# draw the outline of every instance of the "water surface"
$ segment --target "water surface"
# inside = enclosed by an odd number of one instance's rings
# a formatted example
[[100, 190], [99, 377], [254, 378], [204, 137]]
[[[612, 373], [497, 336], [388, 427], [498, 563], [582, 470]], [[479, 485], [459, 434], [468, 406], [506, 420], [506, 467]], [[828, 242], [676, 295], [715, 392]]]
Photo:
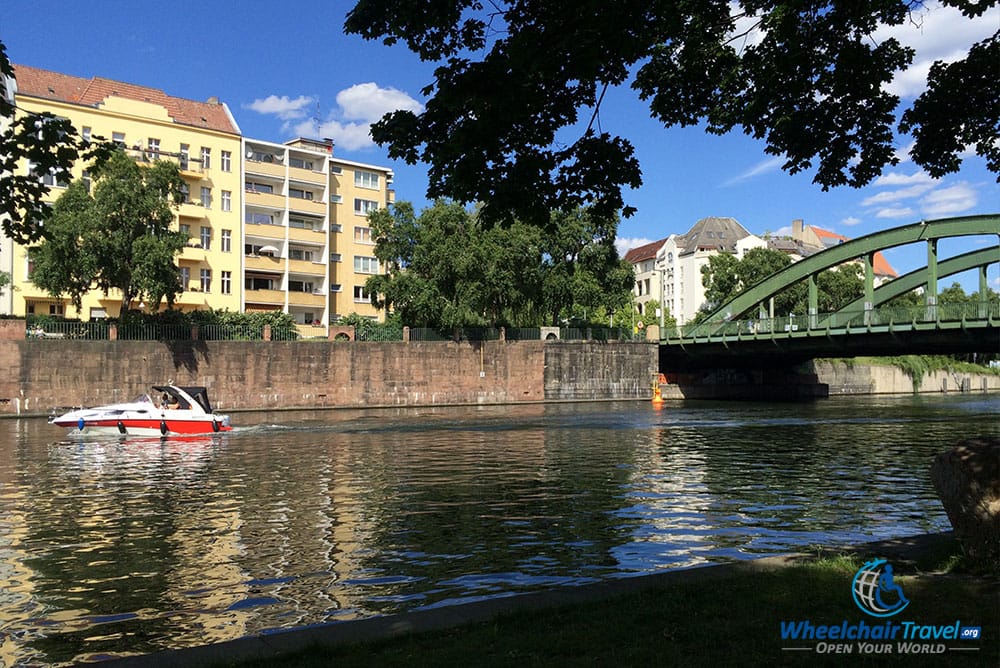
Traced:
[[687, 403], [654, 408], [646, 402], [235, 414], [235, 432], [187, 440], [74, 438], [40, 420], [0, 420], [0, 663], [7, 666], [70, 662], [195, 645], [299, 626], [457, 603], [526, 591], [788, 552], [813, 544], [838, 545], [947, 529], [947, 520], [929, 482], [931, 456], [966, 436], [1000, 435], [1000, 395], [839, 398], [805, 404]]

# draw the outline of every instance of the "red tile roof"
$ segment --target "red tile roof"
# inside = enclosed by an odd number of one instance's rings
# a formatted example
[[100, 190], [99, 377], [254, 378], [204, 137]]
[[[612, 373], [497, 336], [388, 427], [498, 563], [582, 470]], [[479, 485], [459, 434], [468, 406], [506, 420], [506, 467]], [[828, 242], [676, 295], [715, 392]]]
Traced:
[[86, 106], [97, 107], [107, 98], [113, 96], [157, 104], [165, 108], [170, 116], [178, 124], [236, 134], [240, 134], [240, 130], [232, 119], [225, 105], [218, 102], [200, 102], [167, 95], [161, 90], [99, 77], [81, 78], [23, 65], [13, 65], [19, 95], [28, 96]]
[[[873, 272], [875, 276], [895, 278], [898, 275], [896, 271], [885, 258], [881, 252], [877, 251], [873, 257]], [[816, 235], [824, 245], [824, 247], [829, 247], [838, 243], [849, 241], [848, 237], [814, 226], [810, 225], [810, 228]]]
[[632, 264], [655, 258], [657, 252], [667, 240], [666, 238], [628, 250], [623, 258]]

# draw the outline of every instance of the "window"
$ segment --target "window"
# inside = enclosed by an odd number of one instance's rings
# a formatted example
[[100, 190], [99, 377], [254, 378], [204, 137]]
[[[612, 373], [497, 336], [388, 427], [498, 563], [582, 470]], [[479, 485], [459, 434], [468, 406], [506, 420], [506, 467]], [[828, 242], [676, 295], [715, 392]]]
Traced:
[[309, 293], [313, 292], [313, 282], [309, 281], [289, 280], [288, 284], [290, 292], [304, 292]]
[[338, 263], [342, 261], [342, 255], [339, 253], [331, 253], [330, 256], [330, 262], [332, 263], [336, 262]]
[[313, 258], [313, 252], [308, 250], [297, 249], [291, 248], [289, 251], [289, 259], [308, 261], [312, 262]]
[[355, 170], [355, 186], [364, 188], [375, 189], [379, 189], [379, 175], [374, 172]]
[[343, 285], [334, 283], [335, 284], [331, 284], [330, 291], [334, 293], [338, 293], [342, 291], [342, 286]]
[[121, 132], [112, 132], [112, 142], [118, 146], [124, 148], [126, 145], [125, 138], [125, 134]]
[[186, 235], [190, 236], [190, 225], [188, 224], [183, 224], [183, 223], [178, 226], [180, 232]]
[[338, 194], [333, 194], [330, 196], [330, 200], [332, 203], [336, 203], [338, 204], [343, 202], [343, 198], [342, 195]]
[[190, 146], [187, 144], [180, 144], [180, 154], [179, 158], [180, 168], [183, 170], [187, 170], [189, 167], [189, 154]]
[[81, 178], [87, 192], [91, 192], [92, 180], [89, 171], [83, 170]]
[[222, 294], [228, 295], [232, 293], [232, 271], [221, 271], [221, 290]]
[[200, 198], [202, 206], [207, 209], [211, 207], [211, 188], [203, 186], [201, 188], [201, 196]]
[[201, 291], [206, 293], [210, 292], [211, 282], [211, 269], [201, 269], [200, 274], [200, 283]]
[[247, 211], [245, 215], [245, 223], [249, 224], [268, 225], [274, 224], [273, 216], [269, 214]]
[[371, 228], [362, 226], [354, 226], [354, 239], [356, 242], [367, 243], [372, 243]]
[[315, 221], [303, 218], [289, 217], [289, 227], [294, 228], [306, 229], [316, 231], [320, 229], [322, 224], [321, 221]]
[[370, 274], [379, 274], [379, 263], [377, 258], [373, 257], [355, 256], [354, 261], [354, 269], [355, 273]]
[[223, 150], [220, 156], [220, 167], [223, 172], [231, 172], [231, 152]]
[[180, 267], [180, 281], [181, 289], [185, 291], [189, 289], [190, 277], [190, 267]]
[[201, 147], [201, 155], [202, 169], [209, 169], [211, 165], [211, 149], [207, 147]]
[[96, 307], [90, 307], [90, 320], [103, 320], [107, 318], [106, 308]]
[[369, 302], [369, 296], [365, 290], [364, 286], [354, 286], [353, 292], [354, 302], [358, 303], [365, 302]]
[[82, 135], [82, 140], [90, 142], [92, 135], [92, 128], [87, 126], [83, 126], [81, 131]]
[[274, 282], [272, 278], [268, 277], [264, 277], [246, 276], [244, 286], [248, 290], [270, 290], [274, 289]]
[[232, 195], [231, 191], [223, 190], [221, 192], [221, 210], [224, 212], [229, 212], [232, 210], [231, 205]]
[[183, 202], [187, 203], [191, 203], [190, 196], [190, 186], [186, 182], [181, 184], [180, 188], [183, 199]]
[[257, 150], [250, 149], [248, 151], [247, 158], [249, 161], [270, 163], [274, 163], [274, 156], [273, 154]]
[[336, 223], [332, 223], [330, 227], [331, 231], [332, 232], [336, 233], [340, 233], [342, 230], [342, 225]]
[[203, 225], [200, 229], [200, 239], [201, 247], [205, 250], [209, 250], [211, 241], [211, 228]]
[[289, 165], [292, 167], [309, 170], [313, 171], [314, 167], [314, 163], [310, 160], [306, 160], [301, 158], [291, 157], [289, 160]]
[[221, 232], [221, 251], [226, 253], [231, 252], [231, 247], [232, 235], [231, 230], [223, 229]]
[[341, 174], [343, 169], [339, 166], [335, 165], [331, 165], [330, 170], [331, 174]]
[[159, 159], [160, 149], [160, 140], [156, 138], [148, 138], [147, 143], [147, 158], [155, 160]]
[[309, 200], [313, 200], [313, 192], [301, 189], [295, 188], [289, 188], [289, 196], [295, 198]]
[[378, 209], [378, 202], [374, 201], [357, 198], [354, 201], [354, 212], [358, 215], [368, 215], [369, 213]]
[[251, 192], [269, 194], [273, 194], [273, 186], [269, 184], [250, 181], [245, 181], [245, 191]]

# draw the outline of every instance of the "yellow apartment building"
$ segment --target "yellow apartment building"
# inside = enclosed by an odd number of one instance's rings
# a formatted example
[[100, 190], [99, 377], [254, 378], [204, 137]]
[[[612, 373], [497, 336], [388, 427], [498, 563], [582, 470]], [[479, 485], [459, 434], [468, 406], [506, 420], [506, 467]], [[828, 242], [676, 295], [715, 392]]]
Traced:
[[[69, 120], [84, 138], [100, 136], [116, 142], [138, 161], [169, 160], [178, 163], [187, 187], [187, 198], [177, 211], [176, 226], [190, 235], [190, 242], [178, 258], [179, 278], [183, 288], [174, 306], [184, 311], [211, 308], [238, 311], [241, 306], [242, 231], [241, 132], [227, 106], [215, 99], [201, 102], [170, 96], [157, 89], [96, 77], [86, 79], [21, 65], [15, 65], [16, 89], [15, 100], [21, 114], [47, 112]], [[9, 272], [12, 285], [0, 310], [17, 315], [52, 314], [87, 320], [119, 316], [120, 293], [105, 295], [97, 289], [85, 297], [79, 314], [66, 299], [55, 298], [31, 283], [27, 249], [15, 244], [9, 253], [0, 256], [0, 270]], [[56, 183], [50, 175], [42, 174], [37, 176], [50, 186], [49, 199], [56, 200], [68, 184]], [[73, 178], [87, 178], [85, 164], [77, 164], [73, 170]], [[137, 304], [132, 306], [152, 311], [165, 305]], [[26, 164], [19, 167], [31, 175], [33, 166]]]
[[[15, 66], [14, 99], [21, 113], [50, 113], [69, 120], [85, 138], [101, 136], [119, 143], [136, 161], [170, 160], [179, 164], [188, 194], [176, 213], [176, 227], [189, 235], [190, 241], [177, 259], [179, 279], [184, 288], [174, 305], [181, 310], [281, 311], [293, 315], [302, 336], [324, 336], [330, 323], [353, 312], [372, 319], [385, 317], [372, 306], [363, 285], [370, 276], [381, 272], [366, 215], [394, 201], [393, 172], [388, 168], [334, 158], [332, 141], [299, 138], [283, 143], [244, 138], [228, 107], [215, 99], [199, 102], [171, 96], [157, 89], [95, 77], [87, 79], [21, 65]], [[0, 292], [0, 312], [17, 315], [50, 314], [86, 320], [119, 316], [120, 294], [94, 291], [85, 298], [79, 314], [67, 299], [55, 298], [31, 284], [27, 250], [4, 238], [0, 256], [0, 270], [11, 274], [11, 287]], [[37, 177], [50, 185], [49, 199], [55, 201], [66, 187], [43, 173]], [[74, 166], [73, 178], [86, 178], [86, 165]], [[166, 306], [142, 303], [131, 305], [151, 312]], [[19, 167], [30, 175], [31, 164]]]
[[331, 309], [333, 319], [354, 313], [369, 318], [384, 319], [385, 313], [374, 308], [364, 287], [366, 281], [374, 274], [385, 273], [374, 254], [375, 245], [367, 219], [368, 214], [373, 210], [386, 207], [394, 201], [393, 172], [388, 168], [332, 158], [330, 167], [331, 183]]
[[244, 139], [244, 292], [242, 308], [246, 311], [280, 310], [293, 315], [302, 335], [324, 335], [327, 325], [352, 312], [371, 318], [380, 318], [363, 287], [367, 279], [380, 271], [367, 221], [368, 213], [393, 201], [391, 169], [333, 158], [333, 142], [299, 138], [281, 144], [253, 139]]

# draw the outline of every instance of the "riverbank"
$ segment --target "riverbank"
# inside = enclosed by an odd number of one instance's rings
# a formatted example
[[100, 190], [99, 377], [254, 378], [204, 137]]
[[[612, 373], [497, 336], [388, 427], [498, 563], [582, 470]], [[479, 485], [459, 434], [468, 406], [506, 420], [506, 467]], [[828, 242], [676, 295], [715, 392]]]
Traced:
[[[796, 658], [811, 665], [843, 665], [845, 647], [850, 649], [852, 663], [907, 666], [938, 665], [945, 659], [967, 665], [997, 665], [1000, 610], [995, 604], [1000, 591], [996, 575], [964, 575], [954, 570], [958, 548], [950, 534], [934, 534], [861, 545], [857, 548], [762, 559], [631, 578], [610, 582], [253, 637], [220, 644], [111, 661], [108, 668], [158, 668], [170, 666], [280, 666], [457, 665], [502, 666], [586, 664], [591, 665], [766, 665]], [[893, 564], [895, 580], [910, 601], [906, 612], [887, 625], [901, 628], [909, 620], [922, 627], [979, 626], [982, 636], [979, 641], [904, 639], [899, 632], [892, 641], [813, 639], [782, 638], [782, 626], [806, 620], [813, 625], [865, 624], [870, 628], [887, 628], [886, 622], [863, 615], [851, 598], [851, 582], [863, 562], [877, 555]]]

